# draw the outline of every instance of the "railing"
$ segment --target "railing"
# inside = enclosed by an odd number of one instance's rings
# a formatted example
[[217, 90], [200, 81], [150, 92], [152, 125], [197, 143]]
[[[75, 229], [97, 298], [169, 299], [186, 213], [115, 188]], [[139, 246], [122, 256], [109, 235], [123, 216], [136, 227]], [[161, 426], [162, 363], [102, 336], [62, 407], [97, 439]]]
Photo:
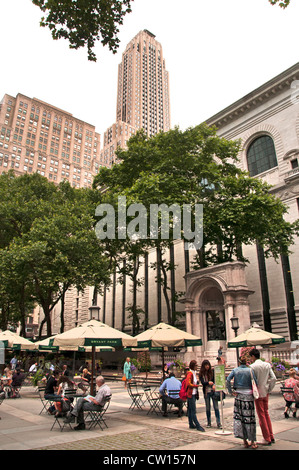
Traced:
[[278, 358], [279, 360], [288, 362], [293, 365], [297, 364], [298, 361], [299, 363], [299, 348], [293, 349], [294, 348], [282, 349], [278, 348], [280, 349], [275, 349], [271, 350], [272, 357]]

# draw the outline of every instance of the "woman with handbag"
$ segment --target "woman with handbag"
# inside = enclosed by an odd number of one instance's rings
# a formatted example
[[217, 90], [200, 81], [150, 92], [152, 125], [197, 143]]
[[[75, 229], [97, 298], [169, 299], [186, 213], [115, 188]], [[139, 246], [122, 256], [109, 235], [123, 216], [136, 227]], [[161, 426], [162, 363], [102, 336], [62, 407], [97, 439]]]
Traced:
[[216, 419], [218, 429], [222, 428], [220, 420], [220, 416], [218, 402], [216, 398], [215, 391], [214, 375], [214, 371], [211, 366], [210, 362], [208, 360], [204, 360], [201, 365], [199, 376], [201, 383], [203, 387], [203, 393], [205, 401], [207, 421], [207, 427], [211, 427], [211, 401], [212, 401]]
[[198, 421], [196, 414], [196, 398], [198, 395], [198, 386], [199, 386], [197, 378], [197, 371], [196, 373], [197, 366], [197, 362], [194, 360], [192, 360], [189, 365], [189, 370], [186, 375], [186, 379], [187, 403], [187, 410], [189, 425], [189, 429], [197, 429], [198, 431], [205, 432], [205, 430]]
[[[252, 450], [258, 447], [256, 443], [256, 426], [255, 411], [252, 381], [257, 385], [257, 380], [254, 373], [246, 364], [246, 360], [245, 356], [241, 356], [239, 360], [239, 367], [232, 370], [227, 379], [227, 388], [230, 394], [231, 394], [235, 397], [234, 408], [234, 437], [243, 439], [244, 447], [247, 448], [251, 446]], [[234, 391], [233, 392], [231, 382], [233, 378], [233, 387]]]

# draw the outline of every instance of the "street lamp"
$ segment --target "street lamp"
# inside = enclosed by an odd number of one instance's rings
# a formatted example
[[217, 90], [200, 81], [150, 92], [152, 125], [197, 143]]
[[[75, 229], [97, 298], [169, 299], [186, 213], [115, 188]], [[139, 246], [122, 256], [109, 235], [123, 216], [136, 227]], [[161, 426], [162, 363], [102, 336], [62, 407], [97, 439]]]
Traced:
[[[96, 391], [95, 374], [95, 353], [96, 349], [95, 346], [92, 346], [92, 370], [91, 389], [91, 395], [94, 395], [95, 389]], [[90, 320], [95, 319], [99, 320], [100, 311], [100, 307], [96, 305], [93, 305], [89, 307], [90, 315]]]
[[[237, 332], [239, 328], [239, 318], [234, 316], [230, 318], [231, 322], [231, 326], [234, 331], [235, 335], [235, 337], [237, 336]], [[239, 348], [236, 348], [237, 358], [237, 364], [238, 366], [239, 358]]]
[[95, 305], [93, 305], [89, 307], [90, 315], [90, 320], [95, 319], [99, 321], [100, 309], [100, 307]]

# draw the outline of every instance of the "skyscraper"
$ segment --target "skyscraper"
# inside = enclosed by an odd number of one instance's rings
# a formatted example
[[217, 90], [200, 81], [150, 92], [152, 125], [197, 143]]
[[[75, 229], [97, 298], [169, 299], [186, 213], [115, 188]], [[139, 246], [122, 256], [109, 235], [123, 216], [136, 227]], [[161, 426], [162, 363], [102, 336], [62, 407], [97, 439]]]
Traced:
[[170, 127], [169, 79], [168, 73], [165, 67], [165, 62], [161, 44], [156, 40], [154, 35], [147, 30], [142, 30], [130, 41], [123, 54], [121, 63], [118, 70], [117, 114], [116, 120], [125, 122], [138, 129], [143, 128], [149, 136], [155, 135], [160, 131], [168, 131]]

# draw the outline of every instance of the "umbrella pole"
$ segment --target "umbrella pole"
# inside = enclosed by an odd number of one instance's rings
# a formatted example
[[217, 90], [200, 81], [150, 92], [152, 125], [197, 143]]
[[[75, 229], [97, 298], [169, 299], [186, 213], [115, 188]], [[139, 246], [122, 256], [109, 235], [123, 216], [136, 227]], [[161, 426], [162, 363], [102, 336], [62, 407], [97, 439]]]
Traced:
[[165, 379], [165, 375], [164, 364], [165, 366], [164, 361], [164, 347], [162, 347], [162, 366], [163, 378], [163, 382]]
[[94, 396], [94, 388], [95, 370], [95, 346], [92, 346], [92, 369], [91, 374], [92, 372], [91, 385], [91, 395]]
[[76, 351], [74, 351], [73, 358], [73, 378], [75, 375], [75, 367], [76, 355]]

